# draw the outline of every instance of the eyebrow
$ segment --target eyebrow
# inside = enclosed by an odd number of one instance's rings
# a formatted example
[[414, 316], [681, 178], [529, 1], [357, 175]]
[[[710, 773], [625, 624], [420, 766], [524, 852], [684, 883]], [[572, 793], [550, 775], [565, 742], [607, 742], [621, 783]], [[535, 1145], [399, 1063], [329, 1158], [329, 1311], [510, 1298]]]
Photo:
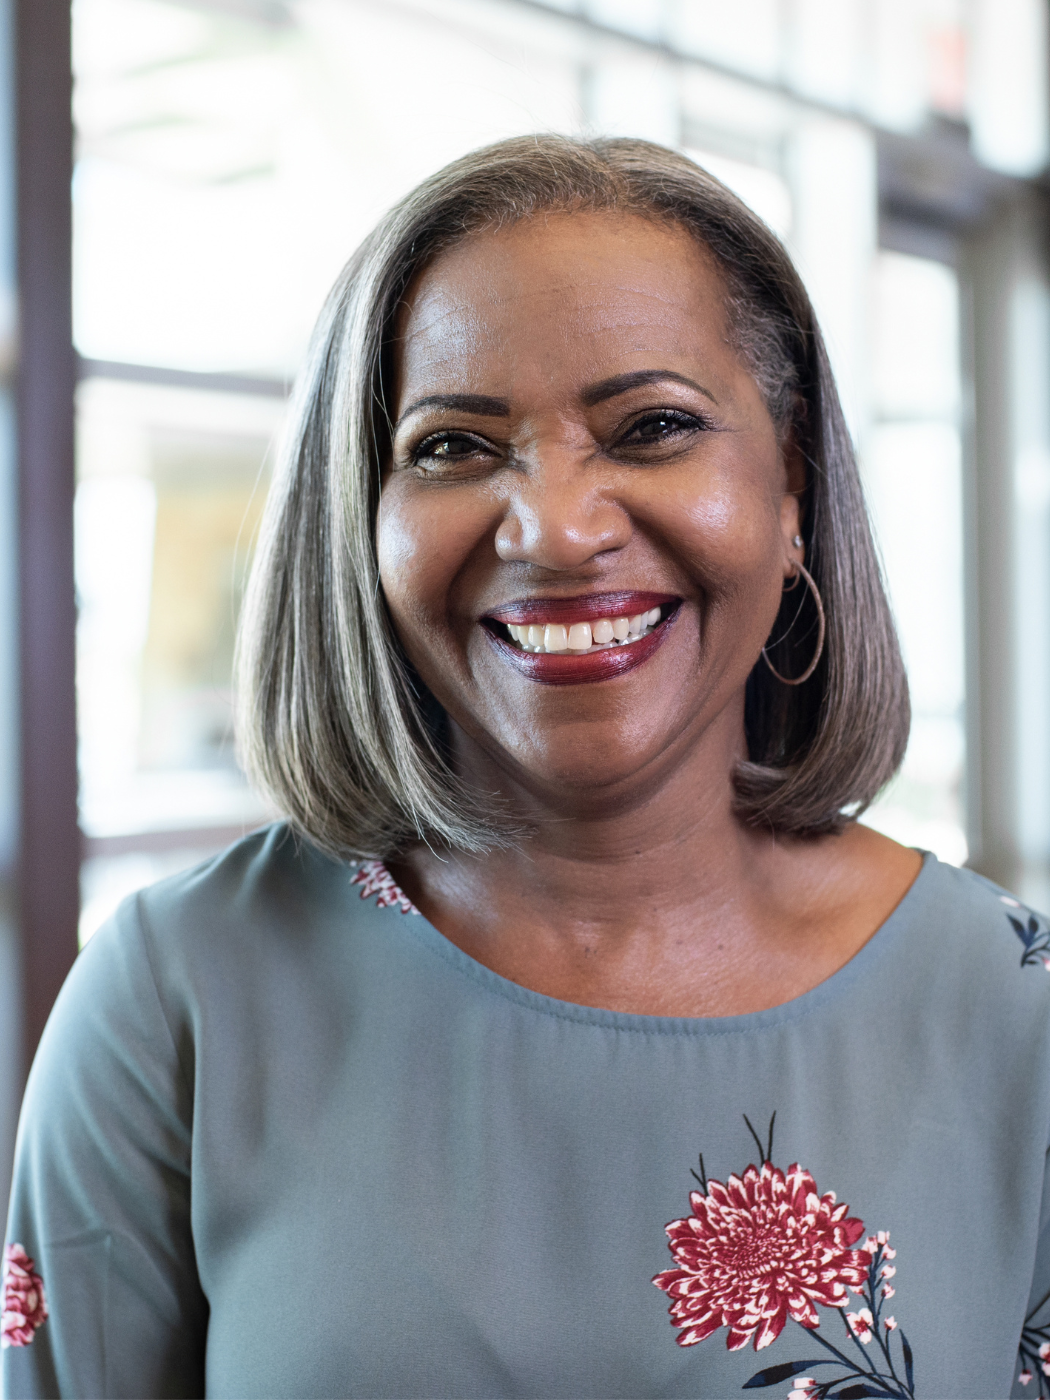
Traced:
[[408, 417], [425, 408], [440, 408], [473, 415], [506, 418], [510, 416], [510, 406], [507, 400], [491, 396], [467, 394], [436, 394], [423, 397], [410, 404], [400, 416], [395, 427], [395, 431]]
[[588, 408], [634, 388], [665, 381], [677, 382], [692, 388], [717, 405], [717, 398], [701, 385], [685, 376], [670, 370], [642, 370], [611, 377], [584, 390], [581, 395], [582, 401]]
[[[589, 408], [634, 388], [664, 381], [678, 382], [695, 390], [717, 405], [716, 397], [701, 385], [685, 376], [671, 370], [642, 370], [611, 377], [581, 391], [581, 401]], [[428, 395], [414, 401], [401, 414], [395, 425], [395, 432], [407, 418], [426, 408], [438, 408], [480, 416], [506, 418], [510, 416], [510, 403], [505, 399], [492, 396], [454, 393]]]

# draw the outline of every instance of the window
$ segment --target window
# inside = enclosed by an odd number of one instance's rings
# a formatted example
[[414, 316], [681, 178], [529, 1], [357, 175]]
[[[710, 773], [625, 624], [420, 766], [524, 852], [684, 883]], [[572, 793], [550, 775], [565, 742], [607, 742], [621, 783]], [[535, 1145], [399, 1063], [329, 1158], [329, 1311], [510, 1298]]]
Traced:
[[283, 412], [283, 399], [88, 376], [78, 391], [78, 482], [75, 506], [78, 660], [80, 804], [86, 851], [82, 874], [81, 938], [88, 937], [128, 890], [190, 863], [268, 817], [237, 768], [232, 741], [231, 682], [234, 629], [252, 541], [265, 495], [270, 446]]
[[788, 242], [821, 315], [868, 487], [912, 683], [916, 724], [904, 771], [869, 820], [952, 861], [965, 860], [964, 425], [961, 415], [959, 281], [950, 263], [879, 247], [882, 149], [892, 138], [906, 159], [922, 148], [961, 208], [976, 172], [1027, 177], [1047, 162], [1044, 0], [569, 0], [210, 0], [76, 0], [75, 334], [85, 373], [80, 392], [77, 568], [81, 607], [79, 666], [85, 937], [123, 892], [216, 847], [264, 814], [236, 770], [229, 732], [230, 643], [282, 399], [324, 294], [348, 254], [384, 208], [427, 173], [472, 146], [538, 128], [644, 135], [680, 147], [725, 181]]
[[864, 463], [866, 483], [908, 671], [913, 709], [912, 735], [902, 771], [868, 819], [905, 844], [934, 850], [943, 858], [962, 864], [968, 855], [963, 784], [965, 752], [965, 673], [963, 595], [963, 501], [958, 278], [953, 268], [937, 262], [883, 250], [874, 265], [873, 424]]

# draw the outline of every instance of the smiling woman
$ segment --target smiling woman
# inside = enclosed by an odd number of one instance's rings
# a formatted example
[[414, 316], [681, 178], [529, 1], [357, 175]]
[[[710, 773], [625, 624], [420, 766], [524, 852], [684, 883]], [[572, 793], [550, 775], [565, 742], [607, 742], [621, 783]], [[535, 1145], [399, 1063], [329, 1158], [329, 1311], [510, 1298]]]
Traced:
[[9, 1395], [719, 1396], [794, 1381], [793, 1398], [885, 1396], [1020, 1394], [1049, 1343], [1050, 1247], [1041, 1231], [1050, 1118], [1050, 928], [1006, 894], [857, 824], [856, 817], [897, 769], [908, 733], [908, 695], [851, 448], [807, 294], [777, 240], [725, 188], [680, 155], [640, 142], [530, 137], [478, 152], [435, 176], [391, 212], [351, 261], [322, 313], [269, 506], [241, 640], [242, 745], [258, 780], [288, 819], [127, 903], [81, 955], [43, 1040], [21, 1131], [5, 1290], [5, 1372]]
[[[779, 242], [733, 195], [690, 161], [646, 143], [614, 141], [582, 145], [547, 137], [512, 141], [457, 162], [402, 202], [368, 240], [331, 293], [300, 388], [285, 495], [274, 498], [251, 607], [257, 622], [247, 629], [244, 741], [258, 777], [311, 837], [336, 854], [387, 854], [413, 836], [480, 850], [499, 840], [501, 813], [458, 780], [411, 675], [379, 591], [374, 535], [378, 467], [396, 410], [384, 388], [396, 377], [397, 321], [414, 280], [431, 328], [413, 327], [405, 346], [408, 373], [427, 354], [438, 371], [396, 405], [397, 432], [412, 435], [413, 474], [442, 487], [456, 516], [464, 509], [463, 484], [499, 446], [480, 432], [483, 424], [512, 426], [515, 411], [501, 383], [481, 393], [482, 354], [502, 355], [504, 365], [485, 366], [498, 379], [527, 345], [540, 363], [549, 347], [531, 338], [571, 315], [565, 288], [574, 285], [581, 299], [579, 337], [602, 346], [596, 380], [574, 386], [603, 442], [607, 462], [647, 480], [676, 443], [674, 477], [691, 495], [696, 454], [681, 451], [697, 437], [738, 440], [707, 386], [675, 365], [699, 363], [707, 376], [731, 373], [751, 402], [747, 431], [781, 447], [800, 511], [803, 547], [830, 618], [828, 641], [810, 688], [787, 689], [756, 659], [765, 640], [769, 660], [782, 675], [799, 676], [813, 658], [817, 624], [813, 596], [790, 589], [748, 664], [746, 746], [733, 775], [738, 809], [750, 819], [786, 832], [827, 832], [867, 805], [900, 763], [908, 735], [906, 687], [848, 438], [818, 329], [803, 286]], [[555, 284], [529, 302], [536, 324], [504, 300], [516, 278], [531, 277], [538, 266], [553, 271]], [[318, 601], [310, 615], [295, 610], [290, 577]], [[641, 326], [664, 332], [649, 345], [623, 345]], [[292, 712], [310, 726], [310, 742], [285, 730]], [[433, 286], [433, 260], [447, 265], [454, 287]], [[683, 322], [701, 327], [702, 344], [683, 343]], [[683, 260], [693, 275], [689, 304], [681, 295]], [[608, 286], [615, 266], [640, 285]], [[331, 552], [313, 552], [316, 537], [331, 538]], [[502, 531], [525, 529], [513, 512]], [[589, 248], [578, 231], [594, 226]], [[482, 304], [470, 303], [471, 277]], [[373, 704], [377, 684], [387, 703]]]
[[[615, 732], [617, 761], [624, 769], [657, 761], [671, 724], [689, 749], [717, 715], [725, 716], [726, 774], [747, 747], [778, 758], [773, 784], [815, 785], [826, 807], [814, 821], [802, 797], [752, 800], [749, 814], [787, 831], [830, 829], [848, 804], [864, 805], [900, 759], [908, 721], [903, 678], [869, 540], [852, 562], [869, 573], [870, 616], [843, 621], [843, 631], [870, 630], [881, 643], [863, 684], [864, 701], [897, 723], [857, 726], [848, 737], [837, 714], [823, 717], [834, 747], [849, 748], [847, 788], [831, 796], [816, 774], [798, 772], [820, 724], [804, 737], [739, 732], [740, 712], [725, 704], [755, 670], [754, 691], [789, 695], [756, 660], [778, 617], [784, 584], [798, 578], [806, 481], [803, 395], [778, 403], [779, 426], [733, 341], [723, 276], [710, 254], [681, 226], [617, 208], [557, 213], [472, 236], [435, 260], [411, 283], [401, 307], [397, 393], [409, 406], [400, 412], [378, 515], [378, 566], [393, 623], [415, 669], [446, 708], [456, 714], [446, 677], [433, 674], [434, 640], [461, 615], [462, 658], [487, 706], [500, 705], [505, 725], [522, 730], [522, 704], [542, 706], [549, 721], [534, 732], [546, 749], [568, 742], [577, 762], [580, 727], [594, 718], [596, 753]], [[552, 699], [526, 690], [503, 699], [508, 660], [532, 680], [601, 680], [651, 663], [633, 682], [648, 689], [624, 732], [623, 687]], [[499, 647], [499, 622], [545, 626], [540, 655]], [[616, 650], [596, 654], [583, 630], [595, 616], [612, 628], [629, 624]], [[514, 392], [463, 399], [426, 391], [451, 382], [478, 384], [485, 380]], [[853, 648], [839, 645], [817, 660], [853, 679]], [[815, 628], [781, 626], [804, 656], [816, 646]], [[778, 382], [803, 382], [804, 365], [782, 369]], [[646, 733], [643, 717], [651, 724], [652, 755], [634, 752]], [[621, 604], [594, 593], [595, 585], [625, 595]], [[838, 478], [856, 479], [849, 460], [836, 464]], [[814, 554], [835, 553], [834, 542], [813, 540]], [[679, 170], [696, 185], [701, 174], [680, 160]], [[820, 519], [823, 492], [813, 491], [813, 516]], [[608, 752], [602, 760], [606, 788], [614, 765]], [[547, 655], [572, 648], [587, 658]], [[481, 599], [463, 597], [473, 581]]]

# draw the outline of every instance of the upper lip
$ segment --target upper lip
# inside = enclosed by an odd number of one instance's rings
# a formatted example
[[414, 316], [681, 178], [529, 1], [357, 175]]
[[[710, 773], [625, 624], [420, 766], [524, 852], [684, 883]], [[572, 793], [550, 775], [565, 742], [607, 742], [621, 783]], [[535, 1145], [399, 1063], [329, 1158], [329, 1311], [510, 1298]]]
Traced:
[[505, 624], [568, 623], [636, 615], [655, 608], [680, 602], [680, 596], [668, 593], [639, 590], [626, 590], [615, 592], [590, 594], [567, 598], [531, 598], [515, 600], [488, 611], [484, 617]]

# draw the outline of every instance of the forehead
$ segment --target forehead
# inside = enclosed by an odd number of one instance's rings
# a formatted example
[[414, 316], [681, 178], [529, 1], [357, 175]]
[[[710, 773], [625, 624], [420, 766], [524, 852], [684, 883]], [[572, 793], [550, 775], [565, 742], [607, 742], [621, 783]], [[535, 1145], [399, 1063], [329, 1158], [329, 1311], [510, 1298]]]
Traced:
[[496, 231], [477, 233], [439, 256], [411, 284], [397, 323], [398, 388], [403, 394], [423, 381], [453, 380], [458, 384], [545, 367], [547, 379], [561, 372], [593, 373], [650, 364], [653, 355], [711, 363], [727, 355], [725, 286], [712, 254], [683, 229], [636, 216], [604, 213], [548, 213]]

